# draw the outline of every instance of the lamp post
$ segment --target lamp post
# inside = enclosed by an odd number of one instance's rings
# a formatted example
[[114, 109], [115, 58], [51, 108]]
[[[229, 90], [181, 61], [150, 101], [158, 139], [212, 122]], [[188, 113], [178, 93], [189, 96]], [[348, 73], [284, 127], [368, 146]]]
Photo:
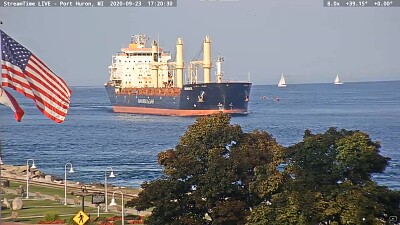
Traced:
[[121, 209], [122, 219], [122, 225], [124, 225], [124, 195], [122, 191], [117, 190], [117, 191], [114, 191], [112, 196], [112, 200], [111, 201], [110, 206], [115, 206], [117, 205], [115, 201], [114, 194], [117, 192], [119, 192], [120, 193], [122, 197], [121, 202], [122, 200], [121, 205], [121, 207], [122, 211]]
[[105, 171], [105, 212], [108, 212], [108, 200], [107, 185], [107, 170], [110, 169], [111, 171], [110, 175], [109, 176], [110, 178], [114, 178], [115, 176], [113, 172], [113, 171], [112, 167], [107, 167]]
[[65, 166], [64, 180], [65, 192], [64, 205], [67, 205], [67, 165], [70, 165], [70, 168], [69, 173], [74, 173], [73, 167], [71, 163], [66, 163]]
[[27, 166], [26, 171], [27, 171], [26, 178], [26, 199], [30, 198], [29, 197], [29, 161], [32, 161], [32, 165], [31, 168], [34, 169], [36, 168], [35, 163], [33, 159], [28, 159], [26, 165]]

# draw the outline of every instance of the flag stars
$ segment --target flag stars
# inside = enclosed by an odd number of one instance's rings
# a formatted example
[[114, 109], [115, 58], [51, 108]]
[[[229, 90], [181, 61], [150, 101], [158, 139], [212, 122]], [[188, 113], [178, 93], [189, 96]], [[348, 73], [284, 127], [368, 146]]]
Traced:
[[[3, 67], [4, 66], [13, 70], [2, 71], [12, 77], [16, 75], [20, 76], [20, 74], [14, 74], [14, 71], [20, 70], [24, 76], [20, 79], [25, 79], [22, 81], [15, 82], [9, 79], [7, 84], [12, 85], [13, 89], [24, 94], [36, 102], [38, 108], [48, 117], [54, 121], [60, 123], [64, 121], [68, 109], [70, 97], [71, 94], [68, 87], [62, 82], [56, 85], [50, 81], [54, 78], [63, 81], [63, 80], [54, 74], [39, 70], [40, 71], [31, 71], [35, 77], [43, 77], [42, 82], [44, 82], [46, 87], [50, 92], [39, 89], [35, 86], [30, 86], [21, 88], [19, 82], [27, 82], [29, 85], [32, 78], [30, 73], [25, 70], [28, 65], [30, 65], [32, 58], [32, 63], [37, 63], [41, 67], [45, 68], [44, 71], [48, 67], [41, 62], [27, 49], [2, 31], [0, 29], [0, 36], [1, 58]], [[51, 96], [48, 101], [42, 97], [43, 92]], [[27, 95], [25, 90], [32, 90], [33, 96]], [[63, 90], [59, 93], [53, 93], [53, 90], [57, 91], [58, 89]], [[52, 106], [47, 108], [46, 104]], [[62, 95], [58, 96], [58, 94]]]
[[22, 70], [24, 70], [26, 66], [30, 56], [32, 53], [14, 40], [2, 32], [2, 40], [3, 40], [1, 44], [2, 50], [2, 59], [13, 64], [18, 67]]

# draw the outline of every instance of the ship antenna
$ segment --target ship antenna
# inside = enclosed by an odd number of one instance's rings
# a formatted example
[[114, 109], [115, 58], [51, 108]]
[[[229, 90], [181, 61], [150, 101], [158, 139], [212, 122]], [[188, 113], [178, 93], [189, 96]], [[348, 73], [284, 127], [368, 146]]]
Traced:
[[146, 45], [146, 41], [150, 38], [147, 35], [143, 34], [136, 34], [138, 35], [133, 35], [131, 39], [131, 43], [134, 43], [140, 45], [144, 47]]

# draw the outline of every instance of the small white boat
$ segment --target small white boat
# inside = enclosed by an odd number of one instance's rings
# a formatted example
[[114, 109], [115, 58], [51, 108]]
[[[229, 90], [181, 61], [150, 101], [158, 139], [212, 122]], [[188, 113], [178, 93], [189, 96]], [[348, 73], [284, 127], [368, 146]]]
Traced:
[[334, 82], [335, 85], [340, 85], [344, 83], [339, 79], [338, 73], [337, 75]]
[[282, 75], [281, 73], [281, 77], [278, 84], [278, 87], [286, 87], [287, 86], [285, 80], [283, 73]]

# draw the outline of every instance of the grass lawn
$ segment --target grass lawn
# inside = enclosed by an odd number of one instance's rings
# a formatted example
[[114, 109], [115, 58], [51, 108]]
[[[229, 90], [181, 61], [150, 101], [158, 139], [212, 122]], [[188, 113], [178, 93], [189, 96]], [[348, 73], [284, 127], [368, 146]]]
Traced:
[[[34, 224], [43, 219], [45, 215], [52, 214], [58, 214], [61, 218], [66, 220], [66, 221], [77, 214], [82, 208], [81, 206], [71, 206], [73, 205], [65, 206], [63, 202], [58, 202], [52, 199], [39, 199], [33, 194], [31, 194], [29, 199], [21, 198], [23, 202], [23, 208], [17, 211], [18, 213], [17, 219], [11, 220], [17, 222], [22, 222]], [[30, 185], [29, 190], [30, 193], [40, 192], [43, 196], [43, 194], [52, 196], [56, 195], [60, 196], [63, 201], [64, 197], [64, 189], [50, 188], [33, 185]], [[6, 188], [7, 193], [1, 195], [2, 199], [7, 198], [10, 203], [17, 197], [21, 196], [8, 190], [15, 190], [21, 185], [26, 189], [26, 183], [11, 182], [9, 188]], [[97, 208], [91, 207], [85, 205], [85, 213], [90, 214], [93, 219], [97, 217]], [[11, 217], [12, 210], [10, 209], [2, 209], [2, 219]], [[107, 217], [120, 216], [121, 214], [117, 212], [105, 213], [101, 212], [100, 215], [102, 217]], [[77, 197], [69, 194], [67, 194], [67, 198], [71, 199]], [[91, 200], [89, 196], [85, 198], [86, 201]], [[6, 221], [11, 221], [10, 219]], [[127, 214], [124, 216], [128, 216]]]
[[[53, 195], [58, 195], [61, 197], [65, 196], [64, 195], [64, 187], [56, 188], [51, 188], [39, 186], [32, 184], [29, 185], [29, 189], [30, 197], [36, 197], [34, 195], [32, 196], [32, 193], [39, 192], [42, 194], [50, 195], [55, 196]], [[10, 182], [10, 189], [16, 190], [21, 184], [23, 188], [26, 189], [26, 183], [12, 182]], [[67, 198], [71, 198], [75, 196], [70, 195], [71, 191], [70, 190], [69, 192], [67, 188]]]

